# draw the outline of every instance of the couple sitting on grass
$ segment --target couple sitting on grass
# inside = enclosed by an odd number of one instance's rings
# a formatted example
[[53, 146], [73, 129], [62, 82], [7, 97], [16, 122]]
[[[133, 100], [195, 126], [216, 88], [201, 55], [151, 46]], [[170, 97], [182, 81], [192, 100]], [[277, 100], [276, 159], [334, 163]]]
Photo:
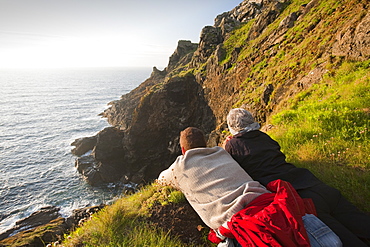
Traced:
[[189, 127], [180, 133], [180, 144], [183, 155], [179, 156], [173, 164], [159, 175], [158, 182], [163, 185], [170, 185], [182, 191], [189, 202], [207, 226], [211, 228], [209, 240], [222, 246], [254, 246], [258, 247], [279, 246], [369, 246], [370, 240], [370, 217], [362, 213], [343, 197], [339, 191], [323, 183], [306, 169], [297, 167], [285, 162], [285, 156], [280, 150], [280, 146], [266, 134], [259, 130], [259, 125], [248, 111], [240, 108], [231, 109], [227, 117], [228, 127], [233, 136], [227, 139], [223, 149], [219, 146], [207, 148], [203, 132], [197, 128]]

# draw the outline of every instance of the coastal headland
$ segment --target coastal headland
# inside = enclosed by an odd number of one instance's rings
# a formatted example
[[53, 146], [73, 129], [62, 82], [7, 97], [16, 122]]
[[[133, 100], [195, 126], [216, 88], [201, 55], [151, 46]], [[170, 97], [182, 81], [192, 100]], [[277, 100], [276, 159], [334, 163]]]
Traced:
[[[201, 30], [199, 44], [184, 40], [179, 40], [177, 48], [169, 59], [168, 65], [163, 71], [154, 67], [150, 77], [129, 93], [116, 100], [109, 103], [110, 107], [100, 114], [112, 126], [102, 130], [95, 136], [81, 138], [72, 143], [75, 148], [71, 151], [76, 157], [76, 168], [90, 185], [97, 185], [107, 183], [116, 183], [140, 185], [148, 184], [158, 177], [159, 173], [170, 165], [181, 152], [179, 145], [179, 132], [189, 126], [194, 126], [203, 130], [207, 135], [209, 146], [219, 145], [229, 133], [226, 122], [226, 116], [231, 107], [243, 107], [251, 111], [266, 130], [273, 128], [271, 117], [287, 109], [297, 109], [304, 100], [315, 91], [326, 86], [349, 65], [369, 71], [370, 47], [370, 2], [365, 0], [346, 0], [342, 1], [326, 0], [244, 0], [231, 11], [220, 14], [215, 18], [213, 26], [206, 26]], [[353, 173], [358, 175], [357, 188], [363, 194], [352, 197], [363, 210], [370, 210], [368, 199], [361, 203], [359, 198], [368, 198], [368, 182], [364, 179], [369, 173], [369, 157], [365, 158], [364, 165], [352, 166]], [[361, 118], [364, 123], [365, 145], [369, 135], [365, 128], [369, 123], [369, 103], [365, 101], [356, 107], [362, 113]], [[362, 96], [366, 99], [369, 87], [369, 73], [365, 72], [361, 79], [348, 79], [349, 83], [363, 84]], [[346, 165], [346, 160], [330, 154], [330, 159], [338, 172]], [[330, 100], [339, 100], [340, 96], [332, 94]], [[6, 239], [0, 242], [0, 246], [12, 246], [4, 244]], [[323, 93], [323, 98], [317, 101], [324, 100], [329, 96]], [[295, 160], [306, 158], [303, 154]], [[340, 187], [343, 180], [336, 182]], [[334, 172], [332, 177], [340, 176]]]
[[[225, 119], [228, 111], [235, 106], [243, 106], [254, 113], [258, 121], [265, 125], [270, 116], [287, 106], [289, 101], [301, 93], [309, 90], [326, 76], [335, 72], [335, 67], [329, 65], [335, 63], [339, 64], [345, 61], [366, 61], [370, 57], [369, 36], [369, 23], [370, 15], [367, 9], [368, 3], [361, 1], [337, 4], [333, 7], [329, 7], [322, 1], [314, 0], [301, 4], [308, 1], [268, 0], [246, 0], [230, 11], [216, 16], [213, 26], [207, 26], [202, 29], [199, 44], [184, 40], [179, 40], [177, 48], [169, 59], [168, 65], [162, 72], [155, 67], [150, 77], [129, 93], [116, 100], [109, 103], [110, 107], [101, 114], [112, 125], [93, 137], [82, 138], [73, 143], [75, 147], [72, 152], [78, 156], [92, 149], [91, 155], [77, 158], [76, 163], [77, 168], [90, 184], [95, 184], [120, 181], [138, 183], [147, 183], [156, 178], [160, 172], [169, 166], [180, 153], [178, 142], [179, 132], [189, 126], [195, 126], [202, 129], [208, 136], [210, 145], [218, 145], [224, 138], [223, 132], [227, 131]], [[337, 16], [329, 15], [330, 11]]]

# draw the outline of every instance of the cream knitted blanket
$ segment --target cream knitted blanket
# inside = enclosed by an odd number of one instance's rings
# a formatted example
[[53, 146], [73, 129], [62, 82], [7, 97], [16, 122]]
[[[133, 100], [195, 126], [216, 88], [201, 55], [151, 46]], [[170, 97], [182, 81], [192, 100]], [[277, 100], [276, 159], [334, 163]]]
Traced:
[[173, 164], [159, 175], [158, 182], [163, 185], [170, 185], [182, 191], [191, 205], [201, 218], [206, 225], [213, 229], [216, 229], [226, 222], [236, 213], [242, 209], [255, 198], [264, 193], [270, 193], [258, 182], [253, 180], [225, 150], [220, 147], [215, 147], [211, 148], [198, 148], [189, 150], [183, 155], [179, 156]]

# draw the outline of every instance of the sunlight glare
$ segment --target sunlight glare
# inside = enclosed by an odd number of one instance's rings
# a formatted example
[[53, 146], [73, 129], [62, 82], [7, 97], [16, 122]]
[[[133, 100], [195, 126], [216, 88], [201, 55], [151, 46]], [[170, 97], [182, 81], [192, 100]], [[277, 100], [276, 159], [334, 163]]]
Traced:
[[[140, 41], [133, 38], [117, 37], [112, 37], [98, 38], [64, 38], [49, 40], [30, 46], [8, 49], [0, 51], [2, 55], [0, 59], [0, 68], [49, 68], [72, 67], [99, 67], [122, 66], [122, 67], [135, 66], [140, 62], [141, 57], [151, 55], [162, 59], [162, 57], [168, 58], [173, 48], [169, 48], [144, 44]], [[148, 64], [140, 64], [144, 66], [156, 66], [149, 61]]]

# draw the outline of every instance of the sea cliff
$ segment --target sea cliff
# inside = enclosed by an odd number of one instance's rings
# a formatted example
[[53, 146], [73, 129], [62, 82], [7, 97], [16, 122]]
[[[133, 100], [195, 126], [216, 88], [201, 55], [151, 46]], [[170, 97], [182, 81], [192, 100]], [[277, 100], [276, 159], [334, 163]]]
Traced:
[[122, 181], [120, 182], [146, 183], [156, 178], [160, 171], [168, 167], [180, 152], [178, 141], [179, 132], [190, 125], [201, 128], [209, 138], [209, 145], [219, 145], [227, 131], [225, 120], [228, 111], [233, 107], [243, 106], [253, 112], [260, 123], [265, 124], [270, 116], [287, 106], [289, 100], [319, 83], [325, 75], [333, 74], [338, 66], [346, 61], [367, 61], [370, 55], [369, 34], [370, 24], [369, 3], [365, 1], [345, 1], [341, 2], [312, 0], [313, 1], [269, 0], [245, 0], [229, 12], [222, 13], [215, 18], [214, 25], [204, 27], [200, 34], [200, 40], [197, 44], [182, 40], [178, 42], [178, 47], [169, 59], [168, 65], [162, 72], [154, 67], [151, 76], [139, 86], [119, 99], [109, 103], [110, 107], [101, 114], [113, 126], [101, 131], [97, 136], [78, 140], [73, 151], [77, 156], [92, 149], [92, 156], [77, 158], [76, 167], [91, 184]]
[[[253, 112], [259, 122], [267, 129], [271, 127], [272, 116], [276, 116], [284, 110], [291, 109], [296, 110], [300, 104], [316, 92], [321, 91], [316, 103], [327, 100], [341, 104], [341, 95], [330, 92], [335, 77], [350, 74], [344, 67], [359, 69], [359, 77], [345, 78], [349, 87], [361, 86], [356, 94], [361, 102], [352, 108], [360, 118], [356, 126], [345, 129], [343, 152], [335, 153], [327, 149], [334, 137], [328, 136], [328, 141], [323, 142], [320, 152], [330, 152], [325, 159], [330, 161], [324, 164], [332, 165], [335, 172], [324, 166], [317, 165], [320, 153], [304, 153], [322, 135], [312, 130], [305, 134], [299, 159], [313, 160], [315, 172], [325, 174], [332, 178], [331, 185], [350, 191], [345, 193], [365, 210], [369, 210], [368, 197], [369, 156], [366, 148], [369, 138], [369, 93], [370, 23], [369, 0], [245, 0], [229, 12], [222, 13], [215, 18], [214, 25], [205, 27], [201, 30], [199, 44], [181, 39], [165, 70], [158, 70], [155, 66], [150, 77], [129, 93], [109, 103], [110, 107], [101, 114], [112, 125], [94, 136], [78, 139], [73, 143], [77, 169], [91, 185], [112, 182], [119, 182], [125, 184], [146, 184], [154, 180], [162, 170], [168, 167], [180, 153], [178, 132], [191, 125], [200, 128], [207, 134], [209, 146], [219, 145], [228, 133], [225, 117], [232, 107], [243, 107]], [[353, 140], [362, 140], [356, 147], [361, 148], [362, 165], [355, 164], [347, 170], [345, 153], [350, 151], [345, 145]], [[286, 119], [282, 128], [288, 129], [290, 122], [295, 121], [297, 113], [289, 112], [278, 119]], [[339, 115], [328, 123], [341, 119], [356, 124], [348, 115]], [[314, 105], [316, 111], [331, 109], [331, 105], [319, 108]], [[153, 213], [158, 219], [162, 218], [159, 211]], [[360, 155], [353, 147], [352, 156]], [[322, 123], [321, 115], [315, 121]]]

